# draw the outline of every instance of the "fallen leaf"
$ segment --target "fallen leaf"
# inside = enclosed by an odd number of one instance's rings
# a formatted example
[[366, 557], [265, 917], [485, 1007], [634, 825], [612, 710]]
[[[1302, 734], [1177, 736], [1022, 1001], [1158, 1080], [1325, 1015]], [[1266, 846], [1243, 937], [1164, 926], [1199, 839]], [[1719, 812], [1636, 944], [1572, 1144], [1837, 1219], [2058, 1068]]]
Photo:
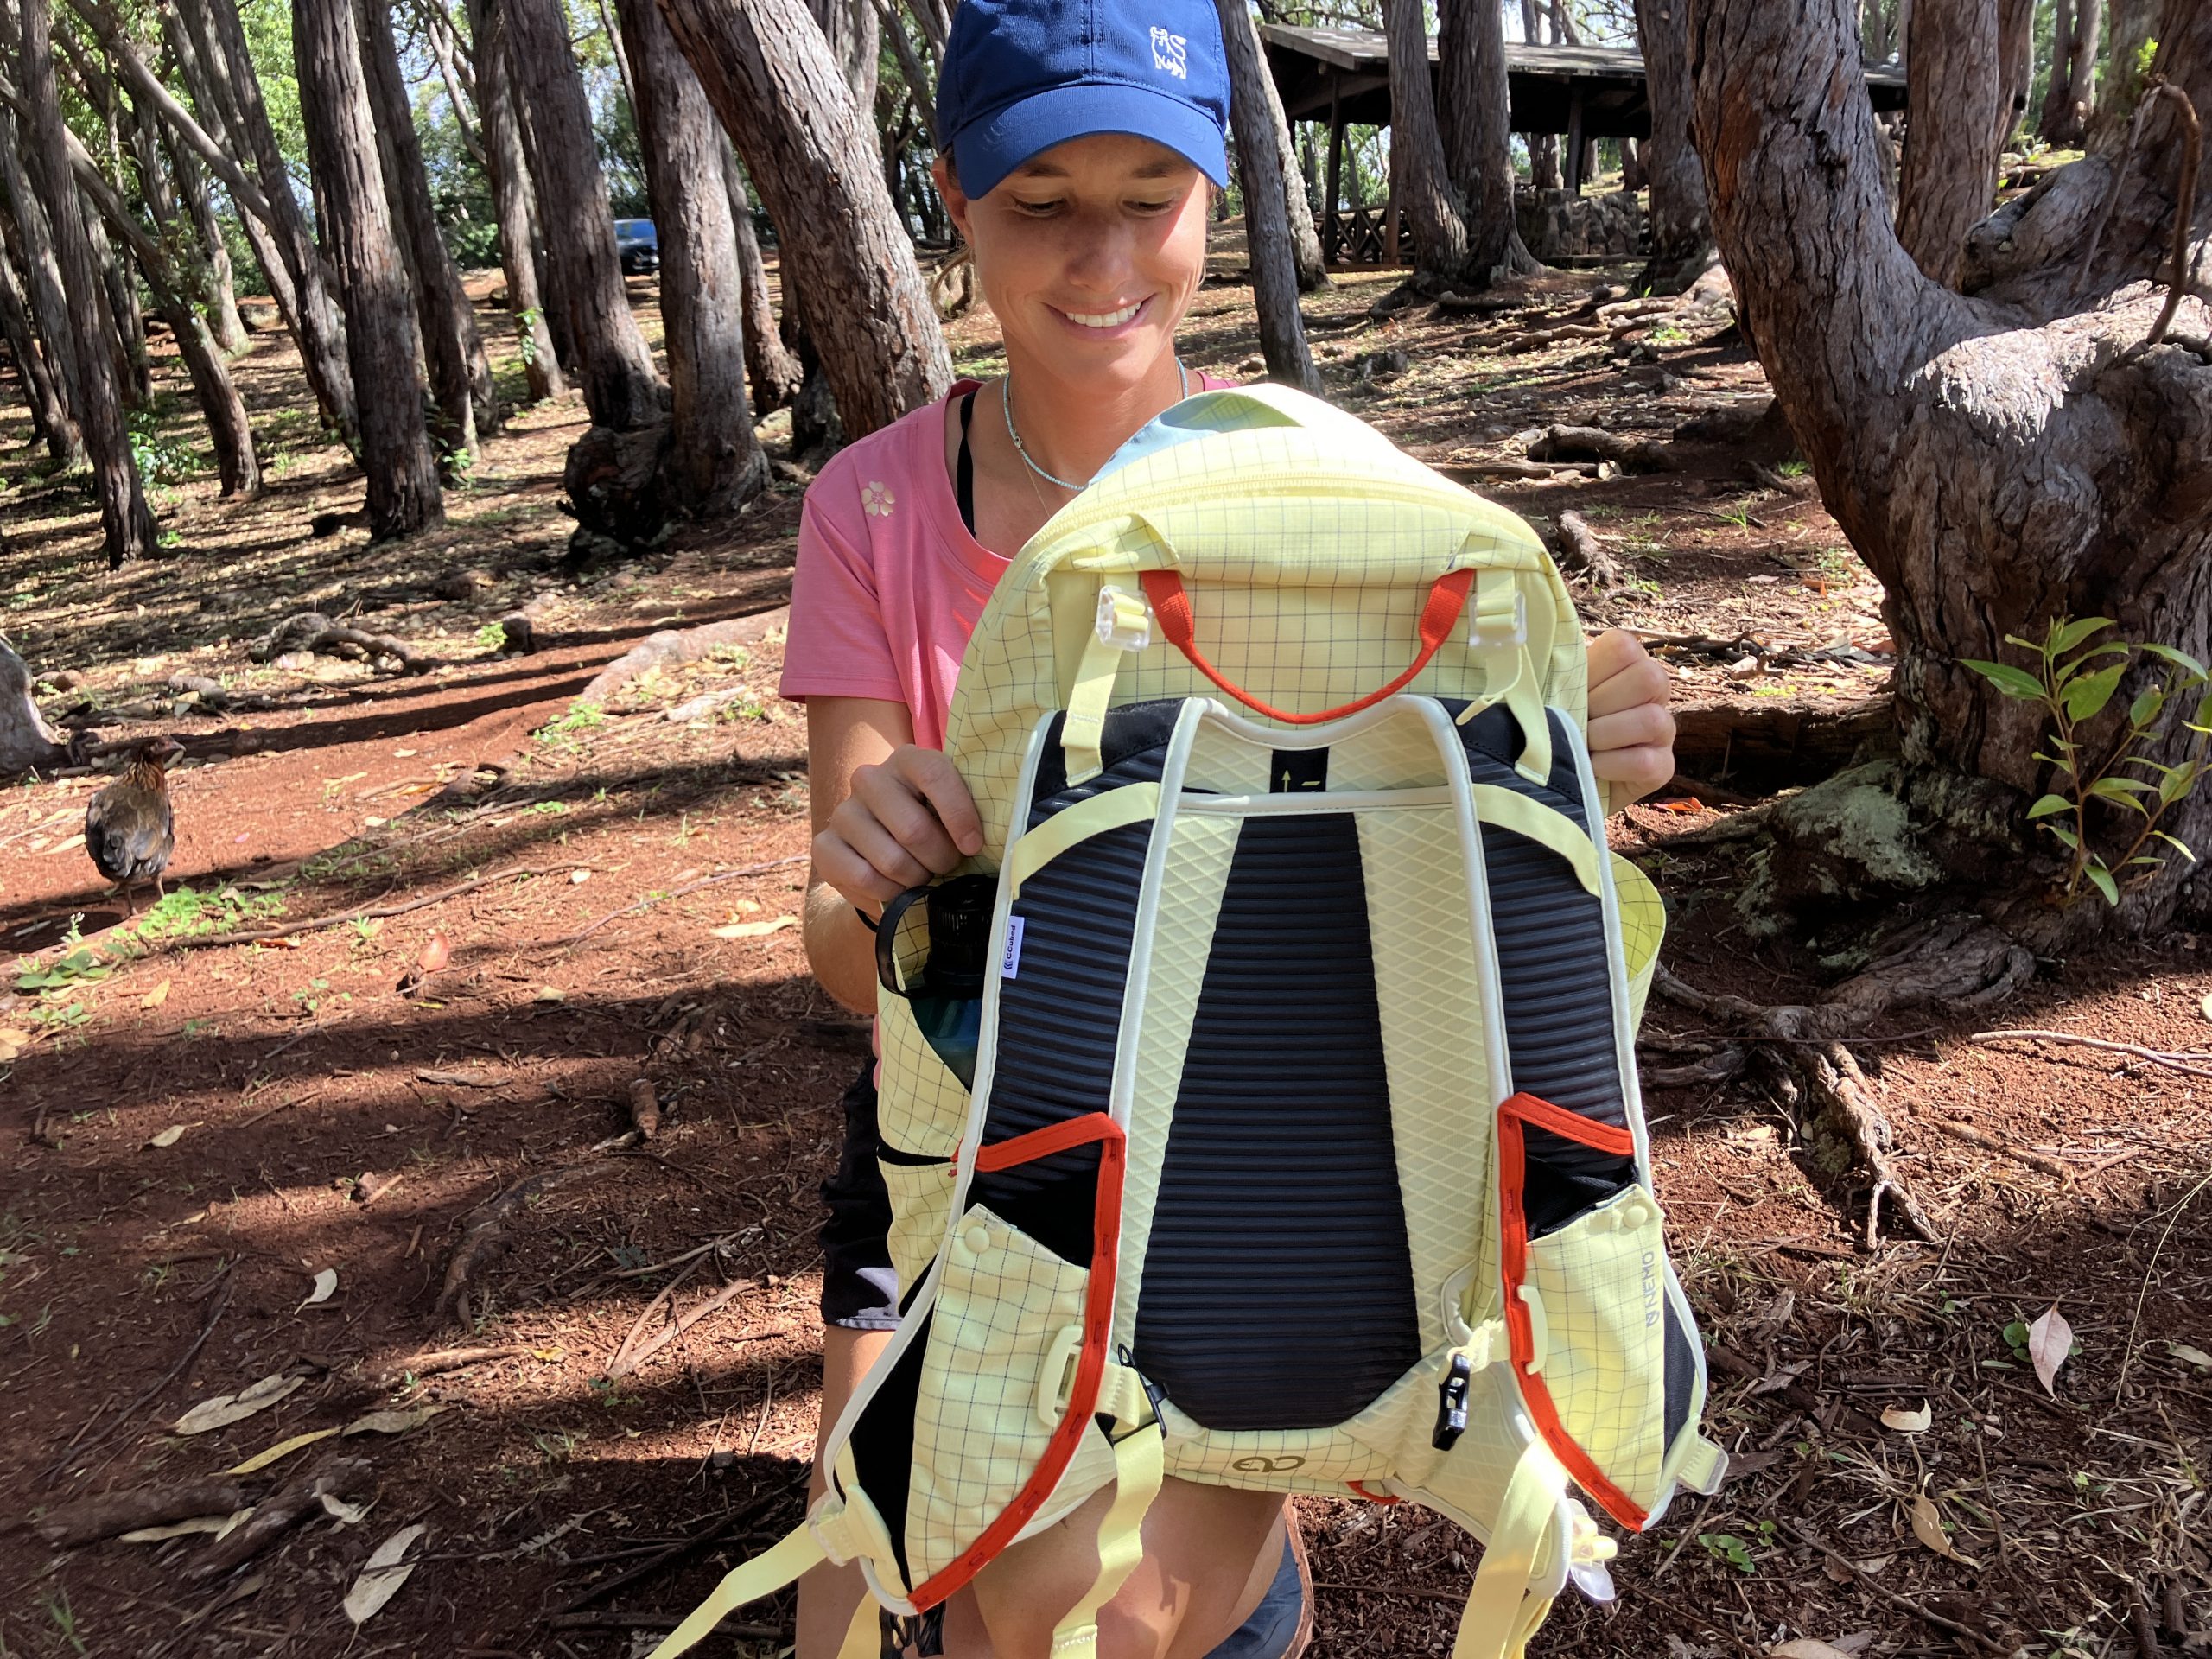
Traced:
[[2055, 1304], [2030, 1327], [2028, 1344], [2030, 1357], [2037, 1376], [2048, 1394], [2055, 1397], [2055, 1376], [2071, 1352], [2074, 1341], [2073, 1331]]
[[749, 899], [741, 899], [733, 906], [733, 914], [738, 916], [757, 915], [763, 907], [760, 901]]
[[327, 1302], [334, 1294], [337, 1287], [339, 1276], [336, 1269], [326, 1268], [316, 1274], [310, 1292], [296, 1308], [296, 1313], [308, 1306]]
[[712, 937], [728, 939], [753, 938], [771, 934], [798, 925], [798, 917], [785, 913], [771, 920], [729, 924], [709, 930]]
[[362, 1573], [346, 1596], [343, 1605], [347, 1617], [358, 1627], [385, 1605], [405, 1583], [414, 1567], [404, 1562], [404, 1556], [427, 1529], [421, 1522], [406, 1527], [385, 1540], [370, 1556]]
[[160, 1007], [166, 1002], [171, 986], [171, 981], [165, 978], [142, 998], [139, 1005], [142, 1009], [152, 1009]]
[[487, 1089], [499, 1087], [505, 1079], [495, 1074], [473, 1071], [426, 1069], [418, 1071], [416, 1074], [418, 1080], [439, 1085]]
[[410, 1409], [386, 1409], [367, 1414], [346, 1425], [341, 1432], [347, 1436], [365, 1433], [398, 1434], [410, 1431], [451, 1408], [448, 1404], [432, 1404]]
[[186, 1131], [186, 1126], [181, 1124], [171, 1126], [154, 1135], [144, 1144], [149, 1148], [167, 1148], [175, 1144]]
[[306, 1378], [275, 1373], [263, 1378], [237, 1394], [216, 1396], [194, 1406], [172, 1425], [175, 1433], [188, 1435], [207, 1432], [240, 1421], [278, 1402], [302, 1386]]
[[569, 879], [572, 884], [582, 885], [589, 880], [592, 873], [588, 870], [580, 868], [571, 872]]
[[82, 846], [84, 838], [80, 832], [44, 850], [43, 855], [50, 856], [64, 853]]
[[2212, 993], [2209, 993], [2201, 1000], [2200, 1007], [2206, 1019], [2212, 1020]]
[[2190, 1364], [2206, 1370], [2212, 1370], [2212, 1355], [2190, 1344], [2179, 1343], [2168, 1343], [2169, 1351], [2177, 1357]]
[[1938, 1506], [1924, 1493], [1916, 1495], [1910, 1506], [1910, 1519], [1914, 1535], [1923, 1546], [1931, 1551], [1949, 1559], [1957, 1559], [1956, 1553], [1944, 1528]]
[[217, 1534], [222, 1532], [229, 1523], [231, 1517], [219, 1515], [196, 1517], [164, 1525], [137, 1529], [119, 1535], [119, 1541], [138, 1543], [161, 1542], [179, 1537], [201, 1534]]
[[1770, 1659], [1850, 1659], [1850, 1656], [1827, 1643], [1810, 1638], [1801, 1637], [1784, 1642], [1769, 1649]]
[[566, 992], [560, 988], [549, 985], [542, 988], [536, 995], [535, 1001], [540, 1003], [559, 1003], [565, 1001]]
[[1874, 1643], [1877, 1632], [1871, 1629], [1863, 1630], [1838, 1637], [1832, 1644], [1838, 1651], [1847, 1656], [1853, 1656], [1864, 1652]]
[[439, 971], [448, 965], [450, 959], [450, 948], [443, 934], [433, 934], [422, 949], [417, 959], [417, 969], [425, 975]]
[[16, 1028], [0, 1027], [0, 1061], [8, 1060], [26, 1051], [32, 1046], [34, 1039], [31, 1033]]
[[365, 1517], [372, 1506], [369, 1503], [354, 1503], [327, 1491], [317, 1494], [321, 1506], [327, 1513], [343, 1525], [357, 1524]]
[[242, 1476], [259, 1471], [300, 1449], [340, 1433], [336, 1427], [328, 1427], [293, 1436], [273, 1445], [225, 1472], [232, 1476]]
[[1929, 1407], [1925, 1402], [1916, 1411], [1892, 1406], [1885, 1408], [1881, 1414], [1881, 1421], [1885, 1427], [1901, 1433], [1925, 1433], [1930, 1426], [1932, 1415]]

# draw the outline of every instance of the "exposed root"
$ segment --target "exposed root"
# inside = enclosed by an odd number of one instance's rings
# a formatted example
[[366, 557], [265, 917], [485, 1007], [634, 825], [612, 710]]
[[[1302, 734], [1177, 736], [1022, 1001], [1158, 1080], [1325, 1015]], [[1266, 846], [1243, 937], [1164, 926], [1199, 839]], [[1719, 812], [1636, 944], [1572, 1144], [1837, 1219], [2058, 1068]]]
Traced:
[[1560, 569], [1568, 574], [1584, 576], [1596, 588], [1607, 590], [1620, 586], [1624, 579], [1619, 565], [1600, 543], [1582, 515], [1572, 511], [1563, 511], [1553, 520], [1556, 532], [1556, 551]]
[[410, 644], [391, 635], [375, 634], [336, 623], [321, 613], [310, 611], [288, 618], [253, 646], [249, 653], [256, 662], [265, 662], [294, 652], [326, 654], [369, 662], [375, 667], [395, 664], [397, 672], [410, 674], [427, 672], [435, 664]]
[[208, 1515], [228, 1515], [251, 1504], [249, 1489], [236, 1479], [216, 1476], [165, 1486], [124, 1489], [56, 1506], [29, 1523], [31, 1532], [49, 1546], [66, 1549], [134, 1530]]
[[372, 1481], [373, 1467], [366, 1458], [337, 1455], [327, 1458], [261, 1504], [248, 1521], [210, 1547], [185, 1567], [184, 1577], [201, 1582], [236, 1568], [269, 1547], [295, 1526], [321, 1510], [324, 1497], [340, 1500], [365, 1488]]
[[654, 668], [671, 668], [703, 658], [719, 645], [747, 646], [757, 644], [768, 633], [788, 620], [788, 606], [685, 630], [664, 630], [655, 633], [601, 671], [575, 699], [578, 705], [602, 707], [625, 683]]
[[452, 1252], [432, 1316], [434, 1323], [453, 1317], [464, 1324], [471, 1323], [470, 1297], [479, 1276], [504, 1254], [512, 1243], [506, 1224], [536, 1198], [560, 1186], [614, 1173], [627, 1166], [619, 1160], [604, 1159], [544, 1171], [509, 1186], [468, 1213], [461, 1236]]

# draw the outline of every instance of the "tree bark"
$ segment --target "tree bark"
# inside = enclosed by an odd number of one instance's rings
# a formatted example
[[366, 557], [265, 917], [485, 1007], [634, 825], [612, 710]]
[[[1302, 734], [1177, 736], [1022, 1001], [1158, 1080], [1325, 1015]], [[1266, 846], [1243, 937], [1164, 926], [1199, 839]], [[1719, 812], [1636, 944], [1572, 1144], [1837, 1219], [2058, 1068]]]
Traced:
[[857, 437], [943, 394], [950, 381], [950, 361], [909, 240], [899, 225], [871, 148], [868, 126], [855, 109], [827, 44], [800, 0], [753, 0], [741, 9], [707, 0], [662, 0], [664, 13], [742, 157], [779, 232], [787, 302], [799, 272], [819, 302], [806, 306], [806, 320], [847, 434]]
[[875, 137], [872, 118], [879, 80], [880, 24], [872, 0], [808, 0], [809, 9], [827, 44], [851, 97], [861, 129], [873, 143]]
[[567, 385], [547, 322], [547, 303], [537, 280], [538, 238], [528, 165], [515, 106], [505, 24], [496, 4], [472, 5], [472, 29], [475, 39], [478, 107], [487, 171], [494, 200], [509, 309], [520, 342], [529, 395], [535, 403], [563, 393]]
[[136, 290], [99, 216], [80, 200], [76, 205], [102, 292], [105, 329], [115, 368], [118, 391], [128, 408], [142, 409], [151, 401], [152, 382], [143, 320]]
[[219, 349], [228, 357], [244, 353], [250, 340], [237, 308], [234, 268], [219, 219], [214, 211], [204, 169], [186, 146], [163, 146], [178, 192], [199, 241], [199, 257], [207, 270], [205, 286], [210, 331]]
[[443, 521], [437, 468], [427, 435], [417, 365], [421, 345], [412, 295], [388, 206], [353, 0], [293, 0], [294, 54], [303, 105], [314, 111], [308, 126], [310, 156], [323, 209], [323, 229], [344, 312], [352, 382], [358, 397], [368, 523], [372, 540], [410, 536]]
[[1897, 226], [1897, 239], [1928, 277], [1951, 288], [1958, 287], [1965, 267], [1967, 233], [1987, 216], [1993, 200], [2002, 94], [1998, 32], [1998, 0], [1917, 0], [1908, 40], [1908, 115]]
[[12, 253], [0, 245], [0, 331], [3, 331], [23, 385], [36, 438], [44, 442], [57, 469], [66, 470], [83, 463], [81, 438], [56, 389], [53, 376], [39, 345]]
[[636, 111], [661, 253], [660, 292], [671, 402], [671, 428], [665, 491], [670, 506], [702, 517], [727, 513], [760, 490], [768, 467], [755, 435], [747, 391], [742, 291], [735, 233], [722, 168], [722, 136], [696, 75], [670, 33], [654, 0], [616, 0], [638, 99]]
[[2000, 156], [2025, 120], [2030, 91], [2034, 79], [2034, 17], [2037, 0], [1998, 0], [1997, 29], [1999, 97], [1992, 140], [1993, 158]]
[[1229, 53], [1232, 92], [1231, 113], [1248, 204], [1254, 179], [1269, 175], [1255, 174], [1246, 154], [1245, 124], [1264, 123], [1270, 133], [1253, 146], [1254, 154], [1273, 153], [1278, 159], [1295, 282], [1299, 292], [1313, 291], [1327, 285], [1325, 266], [1311, 202], [1287, 118], [1249, 10], [1249, 0], [1216, 0]]
[[1231, 116], [1243, 197], [1245, 229], [1262, 353], [1271, 379], [1318, 396], [1321, 390], [1298, 306], [1300, 283], [1287, 195], [1304, 196], [1282, 130], [1265, 93], [1271, 85], [1247, 0], [1217, 0], [1231, 85]]
[[290, 175], [274, 135], [234, 0], [182, 0], [187, 22], [199, 25], [198, 44], [210, 79], [219, 86], [235, 132], [251, 153], [266, 204], [270, 232], [295, 293], [294, 337], [302, 359], [302, 369], [328, 425], [350, 450], [359, 454], [362, 442], [343, 315], [332, 290], [333, 283], [293, 189]]
[[1484, 285], [1488, 272], [1476, 270], [1470, 258], [1465, 208], [1452, 185], [1438, 120], [1427, 53], [1426, 21], [1420, 0], [1383, 0], [1390, 99], [1389, 165], [1395, 206], [1405, 213], [1415, 237], [1415, 283], [1432, 288]]
[[725, 132], [720, 141], [723, 180], [732, 217], [743, 313], [742, 323], [747, 374], [755, 419], [790, 404], [798, 397], [804, 378], [800, 365], [784, 343], [780, 325], [768, 290], [768, 279], [753, 219], [753, 209], [742, 168]]
[[2132, 119], [2145, 85], [2144, 54], [2155, 37], [2162, 0], [2108, 0], [2105, 31], [2109, 43], [2105, 69], [2097, 86], [2094, 106], [2093, 137], [2101, 144], [2124, 130]]
[[1514, 210], [1515, 175], [1511, 162], [1509, 93], [1501, 11], [1494, 0], [1440, 0], [1437, 91], [1442, 107], [1438, 117], [1448, 178], [1465, 210], [1468, 246], [1467, 265], [1484, 282], [1499, 266], [1514, 275], [1530, 276], [1543, 269], [1520, 241]]
[[499, 429], [499, 417], [492, 372], [467, 295], [439, 228], [391, 25], [388, 0], [359, 0], [360, 40], [388, 203], [412, 286], [432, 395], [441, 414], [435, 439], [443, 452], [480, 453], [480, 438]]
[[68, 306], [79, 397], [74, 404], [99, 493], [107, 561], [111, 569], [157, 551], [157, 537], [131, 449], [103, 319], [99, 282], [64, 142], [65, 132], [52, 54], [48, 0], [22, 0], [19, 47], [22, 90], [28, 106], [31, 156], [54, 237], [54, 249]]
[[1636, 0], [1637, 27], [1651, 113], [1651, 134], [1638, 153], [1649, 194], [1649, 257], [1641, 284], [1653, 292], [1681, 293], [1703, 270], [1713, 251], [1703, 170], [1691, 142], [1690, 122], [1693, 91], [1690, 82], [1688, 38], [1688, 0]]
[[[1967, 658], [2018, 660], [2005, 635], [2039, 638], [2056, 615], [2113, 617], [2121, 635], [2207, 656], [2212, 632], [2212, 364], [2174, 343], [2134, 352], [2159, 308], [2155, 254], [2133, 243], [2139, 263], [2037, 322], [2020, 304], [1963, 297], [1929, 282], [1886, 231], [1871, 111], [1864, 99], [1830, 95], [1857, 73], [1850, 0], [1697, 0], [1691, 11], [1696, 130], [1720, 248], [1767, 375], [1828, 508], [1885, 588], [1885, 613], [1899, 654], [1894, 681], [1910, 800], [1988, 804], [1994, 902], [2021, 893], [2018, 851], [2003, 852], [2028, 793], [2049, 786], [2040, 710], [2006, 697], [1961, 664]], [[2160, 35], [2174, 83], [2200, 102], [2212, 91], [2212, 10], [2174, 0]], [[2181, 904], [2187, 872], [2170, 863], [2125, 903], [2122, 921], [2157, 925]], [[2039, 937], [2077, 937], [2104, 920], [2094, 902], [2060, 912], [2018, 904], [2007, 921]], [[2174, 187], [2139, 168], [2114, 207], [2114, 228], [2158, 219]], [[2201, 792], [2171, 812], [2165, 828], [2196, 847], [2212, 832], [2212, 797]], [[2212, 310], [2192, 299], [2177, 327], [2202, 334]], [[2082, 244], [2044, 242], [2062, 266], [2079, 265]], [[2184, 745], [2169, 736], [2152, 758], [2177, 761]], [[2076, 165], [2107, 180], [2108, 156]]]
[[594, 423], [623, 432], [649, 427], [665, 418], [665, 392], [628, 302], [615, 247], [608, 194], [597, 155], [584, 87], [569, 45], [564, 12], [556, 0], [499, 0], [518, 104], [527, 106], [534, 140], [533, 174], [553, 276], [551, 300], [564, 311], [583, 396]]

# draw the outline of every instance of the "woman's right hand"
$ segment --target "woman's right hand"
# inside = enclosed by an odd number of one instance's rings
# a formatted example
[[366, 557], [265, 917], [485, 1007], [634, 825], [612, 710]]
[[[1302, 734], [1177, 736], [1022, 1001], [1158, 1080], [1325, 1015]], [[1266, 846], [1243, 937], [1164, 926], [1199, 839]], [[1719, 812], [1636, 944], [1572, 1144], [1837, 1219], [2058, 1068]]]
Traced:
[[816, 879], [830, 886], [854, 907], [872, 917], [904, 890], [950, 873], [983, 846], [982, 824], [972, 797], [948, 757], [943, 752], [908, 743], [895, 747], [880, 762], [858, 766], [850, 774], [849, 789], [816, 835], [811, 852]]

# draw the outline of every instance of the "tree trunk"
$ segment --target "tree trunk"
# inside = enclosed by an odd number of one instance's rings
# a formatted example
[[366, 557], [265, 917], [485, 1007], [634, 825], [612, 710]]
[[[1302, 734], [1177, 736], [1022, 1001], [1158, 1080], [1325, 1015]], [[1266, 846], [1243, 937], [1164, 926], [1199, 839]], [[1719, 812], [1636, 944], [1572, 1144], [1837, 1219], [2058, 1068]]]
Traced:
[[528, 166], [515, 107], [504, 21], [496, 4], [472, 5], [472, 29], [475, 41], [478, 107], [487, 171], [494, 200], [509, 309], [519, 340], [531, 400], [537, 403], [563, 392], [567, 385], [547, 323], [547, 306], [537, 279], [537, 237]]
[[1520, 241], [1514, 209], [1515, 175], [1511, 162], [1509, 92], [1501, 13], [1496, 0], [1440, 0], [1438, 95], [1443, 107], [1439, 118], [1446, 170], [1457, 200], [1464, 204], [1468, 243], [1467, 266], [1484, 283], [1499, 267], [1516, 276], [1531, 276], [1543, 269]]
[[1967, 234], [1987, 216], [1993, 200], [2002, 94], [1998, 31], [1998, 0], [1917, 0], [1908, 41], [1908, 113], [1896, 235], [1923, 273], [1946, 287], [1958, 287], [1965, 267]]
[[1999, 0], [1998, 35], [1999, 104], [1993, 140], [1995, 154], [2000, 155], [2025, 123], [2029, 97], [2034, 76], [2034, 19], [2037, 0]]
[[137, 469], [115, 375], [97, 270], [65, 144], [65, 132], [52, 54], [48, 0], [22, 0], [19, 50], [22, 94], [28, 105], [31, 156], [54, 237], [55, 256], [68, 304], [79, 397], [75, 406], [99, 498], [107, 560], [110, 569], [156, 554], [159, 541]]
[[787, 302], [799, 271], [818, 302], [806, 306], [806, 320], [847, 434], [859, 436], [943, 394], [951, 380], [950, 357], [908, 239], [900, 229], [869, 147], [868, 126], [856, 111], [827, 44], [799, 0], [755, 0], [740, 9], [709, 0], [661, 0], [664, 15], [741, 154], [779, 232]]
[[244, 353], [250, 340], [237, 308], [233, 263], [208, 190], [206, 174], [197, 159], [181, 144], [164, 147], [179, 194], [199, 242], [198, 256], [207, 269], [206, 291], [209, 327], [219, 349], [229, 357]]
[[872, 118], [879, 78], [880, 23], [872, 0], [809, 0], [809, 8], [844, 81], [863, 132], [873, 140], [874, 132]]
[[2100, 0], [2055, 0], [2052, 60], [2046, 95], [2037, 126], [2040, 137], [2053, 146], [2070, 147], [2081, 143], [2085, 135], [2088, 109], [2092, 99], [2101, 22]]
[[131, 280], [97, 214], [80, 200], [77, 207], [102, 291], [105, 324], [120, 396], [130, 409], [143, 409], [152, 398], [152, 378], [143, 315]]
[[323, 229], [344, 311], [352, 382], [357, 393], [369, 529], [373, 540], [407, 537], [443, 521], [438, 471], [427, 435], [417, 365], [421, 346], [411, 290], [390, 214], [353, 0], [293, 0], [294, 54], [303, 107], [314, 112], [308, 127], [309, 153], [323, 209]]
[[533, 173], [553, 277], [551, 299], [564, 311], [585, 402], [594, 423], [623, 432], [652, 426], [666, 417], [665, 393], [630, 307], [615, 246], [607, 190], [598, 158], [584, 87], [569, 42], [565, 14], [557, 0], [499, 0], [518, 103], [527, 106], [534, 137]]
[[480, 438], [498, 430], [500, 423], [491, 368], [461, 278], [441, 234], [392, 30], [388, 0], [359, 0], [360, 41], [390, 209], [412, 284], [432, 395], [440, 412], [439, 430], [434, 435], [442, 452], [480, 453]]
[[[2005, 634], [2038, 639], [2056, 615], [2113, 617], [2121, 635], [2207, 656], [2212, 637], [2212, 365], [2177, 344], [2133, 352], [2159, 310], [2160, 291], [2148, 283], [2158, 257], [2126, 227], [2172, 219], [2170, 168], [2135, 169], [2117, 202], [2105, 242], [2134, 252], [2132, 272], [2102, 268], [2094, 289], [2067, 301], [2082, 241], [2033, 238], [2062, 270], [2050, 284], [2015, 276], [2015, 293], [2060, 296], [2038, 319], [2020, 303], [1961, 297], [1926, 279], [1885, 226], [1872, 112], [1864, 100], [1829, 96], [1857, 71], [1850, 0], [1697, 0], [1691, 11], [1696, 129], [1720, 249], [1771, 385], [1831, 512], [1885, 588], [1909, 798], [1957, 823], [1980, 809], [1983, 871], [2007, 922], [2040, 947], [2093, 931], [2105, 918], [2094, 902], [2058, 912], [2020, 900], [2019, 810], [2031, 793], [2050, 785], [2040, 710], [2003, 696], [1960, 659], [2018, 659]], [[2212, 93], [2212, 9], [2173, 0], [2160, 36], [2173, 83], [2202, 105]], [[2120, 912], [2132, 925], [2157, 925], [2180, 905], [2187, 874], [2177, 860], [2158, 870]], [[2198, 791], [2163, 826], [2196, 847], [2212, 834], [2212, 797]], [[2109, 153], [2061, 172], [2086, 170], [2093, 199], [2111, 174]], [[2212, 310], [2190, 299], [2177, 327], [2202, 335]], [[2144, 153], [2169, 154], [2175, 127], [2165, 115]], [[2185, 733], [2162, 738], [2151, 758], [2181, 760]], [[2116, 715], [2091, 732], [2102, 743]]]
[[0, 193], [4, 194], [15, 232], [11, 253], [26, 277], [30, 314], [59, 402], [67, 416], [67, 456], [57, 455], [67, 471], [85, 463], [74, 330], [48, 215], [25, 166], [29, 132], [10, 111], [0, 111]]
[[2155, 38], [2161, 0], [2109, 0], [2105, 19], [2108, 46], [2105, 68], [2094, 94], [2093, 137], [2101, 146], [2127, 128], [2145, 84], [2146, 54]]
[[803, 370], [783, 340], [780, 325], [768, 290], [768, 279], [741, 165], [725, 132], [720, 143], [723, 178], [732, 218], [743, 310], [743, 334], [752, 404], [756, 419], [791, 403], [798, 397], [804, 378]]
[[183, 0], [187, 22], [200, 25], [197, 40], [209, 78], [219, 85], [236, 134], [251, 154], [269, 211], [268, 227], [296, 296], [292, 327], [305, 374], [327, 424], [350, 450], [359, 454], [362, 442], [351, 368], [352, 354], [331, 278], [292, 188], [291, 177], [274, 135], [234, 0]]
[[[1313, 291], [1328, 284], [1324, 259], [1312, 207], [1287, 118], [1249, 10], [1249, 0], [1217, 0], [1229, 56], [1232, 92], [1231, 111], [1242, 179], [1245, 181], [1248, 226], [1253, 180], [1270, 176], [1253, 172], [1253, 156], [1272, 153], [1278, 160], [1287, 215], [1286, 226], [1298, 291]], [[1264, 124], [1270, 130], [1265, 139], [1248, 145], [1244, 130], [1248, 123]], [[1271, 375], [1284, 378], [1269, 358]]]
[[1651, 111], [1651, 134], [1639, 151], [1642, 169], [1649, 188], [1649, 257], [1641, 284], [1653, 292], [1680, 293], [1704, 270], [1713, 248], [1703, 169], [1690, 141], [1692, 98], [1688, 46], [1688, 0], [1636, 0], [1637, 25]]
[[3, 331], [23, 385], [35, 437], [45, 443], [57, 469], [65, 471], [83, 463], [81, 436], [59, 395], [49, 367], [40, 348], [13, 257], [4, 246], [0, 246], [0, 331]]
[[1389, 168], [1395, 207], [1404, 213], [1416, 238], [1415, 283], [1428, 289], [1485, 285], [1488, 271], [1475, 268], [1470, 257], [1465, 206], [1453, 188], [1438, 124], [1422, 5], [1416, 0], [1382, 0], [1388, 49], [1390, 102]]
[[[539, 205], [535, 181], [546, 167], [539, 149], [535, 123], [516, 74], [512, 38], [503, 29], [502, 39], [507, 41], [505, 58], [512, 111], [527, 165], [523, 179], [531, 219], [532, 257], [535, 264], [538, 291], [544, 296], [547, 328], [560, 366], [572, 385], [579, 373], [580, 359], [569, 321], [569, 308], [562, 298], [560, 283], [562, 272], [548, 254], [545, 216]], [[505, 16], [502, 4], [487, 6], [487, 15], [497, 18]]]
[[1299, 276], [1287, 196], [1303, 197], [1284, 129], [1265, 92], [1271, 85], [1247, 0], [1216, 0], [1227, 54], [1231, 92], [1231, 117], [1243, 194], [1246, 235], [1262, 353], [1270, 378], [1318, 396], [1321, 390], [1298, 306]]
[[722, 168], [722, 136], [696, 77], [670, 33], [654, 0], [616, 0], [638, 99], [636, 111], [661, 254], [660, 296], [671, 401], [671, 429], [665, 493], [671, 506], [702, 518], [729, 512], [761, 488], [768, 465], [754, 435], [747, 391], [742, 291], [735, 233]]

